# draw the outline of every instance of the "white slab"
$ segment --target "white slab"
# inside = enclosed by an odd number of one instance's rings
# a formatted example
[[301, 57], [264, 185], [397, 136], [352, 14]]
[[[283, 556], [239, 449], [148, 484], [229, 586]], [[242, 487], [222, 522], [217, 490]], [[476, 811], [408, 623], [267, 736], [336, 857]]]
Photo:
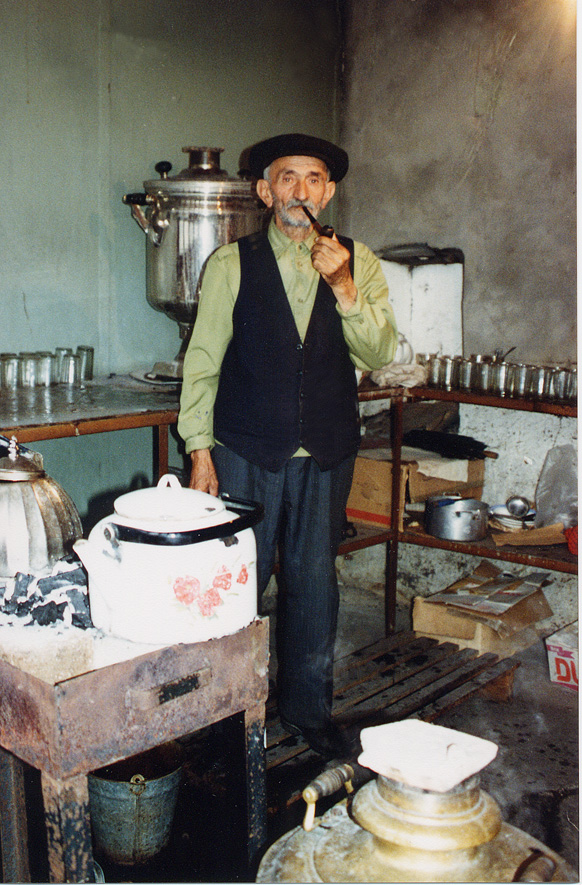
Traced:
[[384, 776], [410, 786], [442, 793], [450, 790], [472, 775], [481, 770], [495, 758], [498, 748], [493, 742], [451, 729], [418, 720], [410, 719], [361, 730], [361, 738], [363, 751], [357, 760], [360, 764]]
[[412, 345], [416, 353], [439, 353], [445, 355], [461, 355], [463, 351], [462, 316], [463, 274], [463, 264], [430, 264], [413, 267], [397, 262], [379, 259], [389, 288], [389, 299], [394, 309], [398, 328]]

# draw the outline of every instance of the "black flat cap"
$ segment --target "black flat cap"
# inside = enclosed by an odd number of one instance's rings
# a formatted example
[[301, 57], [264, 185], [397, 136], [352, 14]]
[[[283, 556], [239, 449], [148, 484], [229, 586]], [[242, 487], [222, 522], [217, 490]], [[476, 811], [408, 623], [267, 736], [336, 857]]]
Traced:
[[349, 160], [347, 153], [342, 149], [328, 141], [300, 133], [293, 133], [276, 136], [256, 144], [250, 149], [248, 160], [251, 173], [257, 179], [263, 178], [264, 170], [276, 159], [286, 156], [306, 156], [315, 157], [323, 161], [329, 168], [331, 180], [338, 182], [344, 177], [348, 170]]

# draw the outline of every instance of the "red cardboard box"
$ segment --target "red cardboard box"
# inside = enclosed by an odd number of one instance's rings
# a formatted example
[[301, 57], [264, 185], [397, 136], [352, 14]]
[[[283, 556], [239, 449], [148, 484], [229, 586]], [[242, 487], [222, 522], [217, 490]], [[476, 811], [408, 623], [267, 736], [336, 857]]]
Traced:
[[563, 685], [578, 691], [578, 621], [553, 634], [545, 639], [551, 682]]

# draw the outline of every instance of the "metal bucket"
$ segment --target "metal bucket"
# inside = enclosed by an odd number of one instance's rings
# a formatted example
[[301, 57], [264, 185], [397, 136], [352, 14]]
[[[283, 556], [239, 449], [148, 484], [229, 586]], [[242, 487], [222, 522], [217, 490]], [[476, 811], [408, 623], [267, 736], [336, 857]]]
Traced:
[[91, 819], [95, 852], [100, 853], [112, 862], [123, 865], [135, 865], [145, 863], [161, 851], [168, 843], [174, 818], [181, 778], [183, 758], [180, 745], [174, 742], [88, 774], [88, 782]]

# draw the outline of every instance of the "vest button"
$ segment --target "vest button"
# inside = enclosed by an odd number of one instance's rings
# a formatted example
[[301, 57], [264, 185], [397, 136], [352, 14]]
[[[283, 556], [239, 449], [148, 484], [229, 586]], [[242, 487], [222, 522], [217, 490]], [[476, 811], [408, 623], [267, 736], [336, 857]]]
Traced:
[[301, 351], [303, 349], [303, 345], [304, 344], [300, 343], [296, 345], [296, 349], [297, 351]]

